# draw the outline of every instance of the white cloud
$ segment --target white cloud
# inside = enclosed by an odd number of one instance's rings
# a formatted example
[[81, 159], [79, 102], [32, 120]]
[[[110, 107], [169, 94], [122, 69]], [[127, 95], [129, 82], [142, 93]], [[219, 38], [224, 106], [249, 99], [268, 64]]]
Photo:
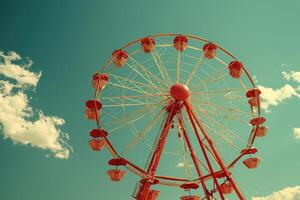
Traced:
[[293, 187], [287, 187], [279, 191], [274, 192], [270, 195], [263, 197], [253, 197], [252, 200], [300, 200], [300, 186], [297, 186]]
[[276, 106], [280, 103], [295, 96], [300, 98], [300, 94], [298, 94], [295, 88], [288, 84], [287, 84], [282, 87], [277, 89], [270, 88], [262, 86], [258, 86], [262, 93], [261, 96], [262, 99], [261, 108], [267, 111], [267, 112], [270, 111], [269, 107], [272, 106]]
[[16, 52], [10, 52], [6, 55], [2, 52], [0, 52], [0, 77], [4, 80], [0, 80], [0, 130], [3, 134], [4, 138], [8, 138], [17, 144], [32, 145], [30, 146], [48, 150], [54, 153], [54, 156], [58, 158], [68, 158], [71, 150], [67, 143], [69, 139], [68, 134], [61, 131], [57, 126], [61, 126], [65, 123], [63, 119], [56, 116], [45, 116], [41, 110], [34, 110], [29, 104], [30, 97], [26, 92], [34, 89], [40, 79], [41, 73], [36, 73], [29, 71], [32, 63], [29, 59], [24, 63], [22, 58]]
[[292, 80], [296, 82], [300, 83], [300, 72], [290, 71], [292, 72], [284, 72], [286, 71], [282, 72], [282, 74], [284, 78], [284, 79], [288, 80]]
[[6, 54], [5, 56], [3, 52], [0, 52], [0, 58], [4, 59], [2, 64], [1, 62], [0, 69], [0, 75], [4, 75], [6, 78], [13, 79], [17, 81], [18, 85], [24, 86], [25, 85], [31, 85], [36, 86], [39, 79], [41, 75], [41, 73], [37, 73], [31, 72], [27, 69], [31, 67], [33, 61], [29, 60], [24, 63], [20, 63], [16, 64], [13, 62], [22, 61], [21, 57], [16, 53], [14, 52], [10, 52], [7, 56]]
[[294, 128], [293, 131], [294, 137], [295, 139], [299, 139], [300, 141], [300, 128]]
[[183, 162], [178, 162], [180, 163], [177, 163], [176, 167], [179, 168], [183, 168], [185, 166]]
[[176, 167], [179, 168], [183, 168], [187, 166], [189, 167], [193, 167], [193, 165], [192, 164], [188, 164], [188, 165], [183, 162], [180, 162], [176, 164]]

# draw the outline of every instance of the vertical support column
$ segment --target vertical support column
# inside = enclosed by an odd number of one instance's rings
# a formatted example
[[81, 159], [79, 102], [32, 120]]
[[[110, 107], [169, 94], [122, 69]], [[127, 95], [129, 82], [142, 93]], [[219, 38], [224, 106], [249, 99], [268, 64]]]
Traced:
[[218, 189], [219, 194], [221, 198], [221, 200], [225, 200], [223, 193], [220, 190], [220, 186], [217, 179], [214, 171], [211, 164], [206, 151], [203, 143], [198, 132], [197, 128], [191, 115], [189, 112], [190, 111], [187, 111], [192, 127], [196, 136], [198, 142], [202, 151], [210, 172], [213, 178], [213, 180], [216, 185]]
[[190, 106], [188, 102], [185, 101], [184, 104], [189, 115], [193, 116], [192, 117], [195, 121], [201, 131], [206, 139], [215, 157], [217, 162], [225, 174], [228, 180], [232, 186], [240, 200], [245, 200], [245, 198], [234, 181], [231, 177], [219, 154], [218, 153], [206, 131], [202, 124], [193, 111]]
[[198, 165], [196, 157], [191, 144], [186, 132], [186, 131], [182, 123], [182, 117], [180, 112], [177, 116], [178, 121], [179, 125], [182, 127], [182, 132], [185, 140], [186, 140], [190, 153], [192, 159], [196, 169], [198, 175], [204, 192], [205, 196], [208, 200], [210, 200], [210, 195], [203, 179], [203, 175]]
[[169, 131], [170, 128], [177, 109], [177, 104], [175, 101], [174, 103], [170, 105], [170, 110], [163, 129], [161, 133], [154, 151], [150, 162], [147, 171], [148, 176], [147, 180], [143, 180], [137, 195], [137, 200], [147, 200], [152, 182], [153, 182], [157, 167], [160, 160], [160, 159]]

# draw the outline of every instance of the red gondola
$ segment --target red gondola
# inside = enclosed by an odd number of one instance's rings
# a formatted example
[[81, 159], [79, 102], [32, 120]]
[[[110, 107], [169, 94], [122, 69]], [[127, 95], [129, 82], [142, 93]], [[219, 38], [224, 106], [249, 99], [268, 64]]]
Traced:
[[216, 45], [212, 43], [208, 43], [203, 46], [204, 57], [208, 59], [213, 59], [216, 55], [217, 45]]
[[153, 38], [149, 37], [146, 37], [142, 39], [141, 42], [141, 46], [144, 52], [146, 53], [150, 53], [153, 49], [155, 45], [155, 40]]
[[257, 117], [255, 118], [254, 118], [250, 120], [250, 124], [254, 126], [255, 125], [262, 124], [267, 120], [263, 117]]
[[[256, 135], [258, 137], [262, 137], [266, 136], [266, 135], [268, 131], [268, 127], [264, 126], [259, 126], [257, 130]], [[252, 130], [255, 131], [255, 129]]]
[[200, 197], [198, 196], [181, 196], [180, 199], [183, 200], [200, 200]]
[[96, 138], [89, 140], [89, 144], [92, 150], [96, 151], [100, 151], [105, 145], [105, 141], [101, 139], [94, 139]]
[[108, 81], [108, 75], [100, 73], [95, 73], [93, 76], [92, 85], [94, 89], [98, 90], [102, 90], [106, 85]]
[[110, 180], [116, 182], [121, 181], [126, 173], [126, 171], [115, 169], [110, 169], [112, 170], [108, 170], [107, 173], [110, 178]]
[[124, 176], [126, 173], [126, 171], [117, 169], [118, 168], [117, 167], [121, 166], [123, 166], [127, 165], [127, 161], [125, 159], [121, 158], [113, 158], [115, 159], [111, 159], [108, 163], [109, 165], [114, 166], [116, 167], [116, 169], [108, 170], [107, 173], [112, 181], [121, 181]]
[[102, 104], [97, 100], [90, 100], [86, 102], [86, 106], [85, 113], [87, 119], [92, 120], [96, 120], [98, 116], [99, 119], [99, 111], [102, 107]]
[[90, 136], [94, 138], [105, 137], [109, 136], [108, 135], [107, 131], [106, 131], [103, 129], [94, 129], [90, 132]]
[[253, 88], [255, 89], [252, 89], [248, 91], [247, 90], [246, 97], [250, 98], [253, 97], [254, 97], [254, 98], [259, 96], [261, 93], [261, 91], [257, 88]]
[[126, 63], [128, 56], [127, 52], [124, 50], [118, 49], [120, 50], [116, 50], [112, 53], [113, 59], [114, 64], [118, 67], [121, 67]]
[[182, 51], [186, 49], [188, 41], [187, 37], [180, 35], [176, 37], [175, 38], [173, 42], [173, 44], [177, 51]]
[[229, 194], [233, 192], [233, 188], [231, 184], [228, 182], [226, 182], [220, 185], [220, 189], [223, 194]]
[[242, 68], [243, 66], [241, 62], [237, 61], [232, 61], [228, 66], [229, 70], [230, 70], [229, 72], [231, 76], [231, 77], [236, 78], [240, 78], [240, 77], [242, 73]]
[[243, 161], [243, 163], [248, 169], [252, 169], [257, 168], [260, 163], [260, 158], [256, 157], [252, 158], [249, 158]]
[[147, 200], [156, 200], [158, 197], [160, 193], [158, 190], [150, 190]]
[[260, 99], [259, 97], [251, 97], [250, 99], [249, 97], [248, 103], [249, 103], [251, 107], [257, 107], [259, 103], [257, 103], [261, 100]]

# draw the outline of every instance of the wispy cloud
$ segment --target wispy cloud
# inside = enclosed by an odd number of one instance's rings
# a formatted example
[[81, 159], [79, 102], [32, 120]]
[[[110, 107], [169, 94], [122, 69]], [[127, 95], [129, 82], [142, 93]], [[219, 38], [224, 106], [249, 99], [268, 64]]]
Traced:
[[192, 167], [193, 165], [182, 162], [180, 162], [176, 164], [176, 167], [179, 168], [183, 168], [189, 166], [187, 167]]
[[288, 80], [292, 80], [297, 82], [300, 83], [300, 72], [293, 71], [289, 72], [287, 72], [283, 71], [282, 74], [284, 78], [284, 79]]
[[288, 84], [287, 84], [280, 88], [274, 89], [270, 87], [265, 87], [260, 85], [258, 86], [262, 93], [261, 98], [262, 96], [262, 101], [261, 105], [262, 109], [263, 109], [268, 112], [270, 111], [270, 106], [277, 106], [287, 100], [293, 97], [297, 97], [300, 98], [300, 94], [298, 94], [295, 88]]
[[300, 128], [293, 128], [293, 130], [294, 138], [300, 140]]
[[3, 134], [5, 138], [11, 139], [14, 143], [19, 144], [32, 145], [30, 146], [48, 150], [54, 153], [54, 156], [58, 158], [65, 159], [69, 157], [71, 148], [67, 143], [69, 139], [69, 135], [57, 128], [65, 123], [62, 118], [55, 116], [47, 116], [40, 110], [34, 110], [29, 104], [29, 99], [31, 98], [27, 93], [35, 89], [41, 76], [41, 73], [36, 73], [29, 70], [33, 62], [30, 60], [22, 59], [21, 56], [14, 52], [9, 52], [7, 55], [0, 51], [0, 106], [0, 130]]
[[300, 200], [300, 186], [297, 186], [293, 187], [287, 187], [281, 190], [274, 192], [270, 195], [262, 197], [253, 197], [252, 200]]

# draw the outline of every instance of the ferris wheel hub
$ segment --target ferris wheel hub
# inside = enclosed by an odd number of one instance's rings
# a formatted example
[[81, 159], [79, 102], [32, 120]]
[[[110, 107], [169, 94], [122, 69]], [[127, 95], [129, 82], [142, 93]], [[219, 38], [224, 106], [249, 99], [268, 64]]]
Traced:
[[190, 92], [189, 88], [186, 85], [178, 83], [176, 84], [174, 84], [170, 89], [170, 93], [172, 97], [176, 100], [185, 100], [190, 96]]

